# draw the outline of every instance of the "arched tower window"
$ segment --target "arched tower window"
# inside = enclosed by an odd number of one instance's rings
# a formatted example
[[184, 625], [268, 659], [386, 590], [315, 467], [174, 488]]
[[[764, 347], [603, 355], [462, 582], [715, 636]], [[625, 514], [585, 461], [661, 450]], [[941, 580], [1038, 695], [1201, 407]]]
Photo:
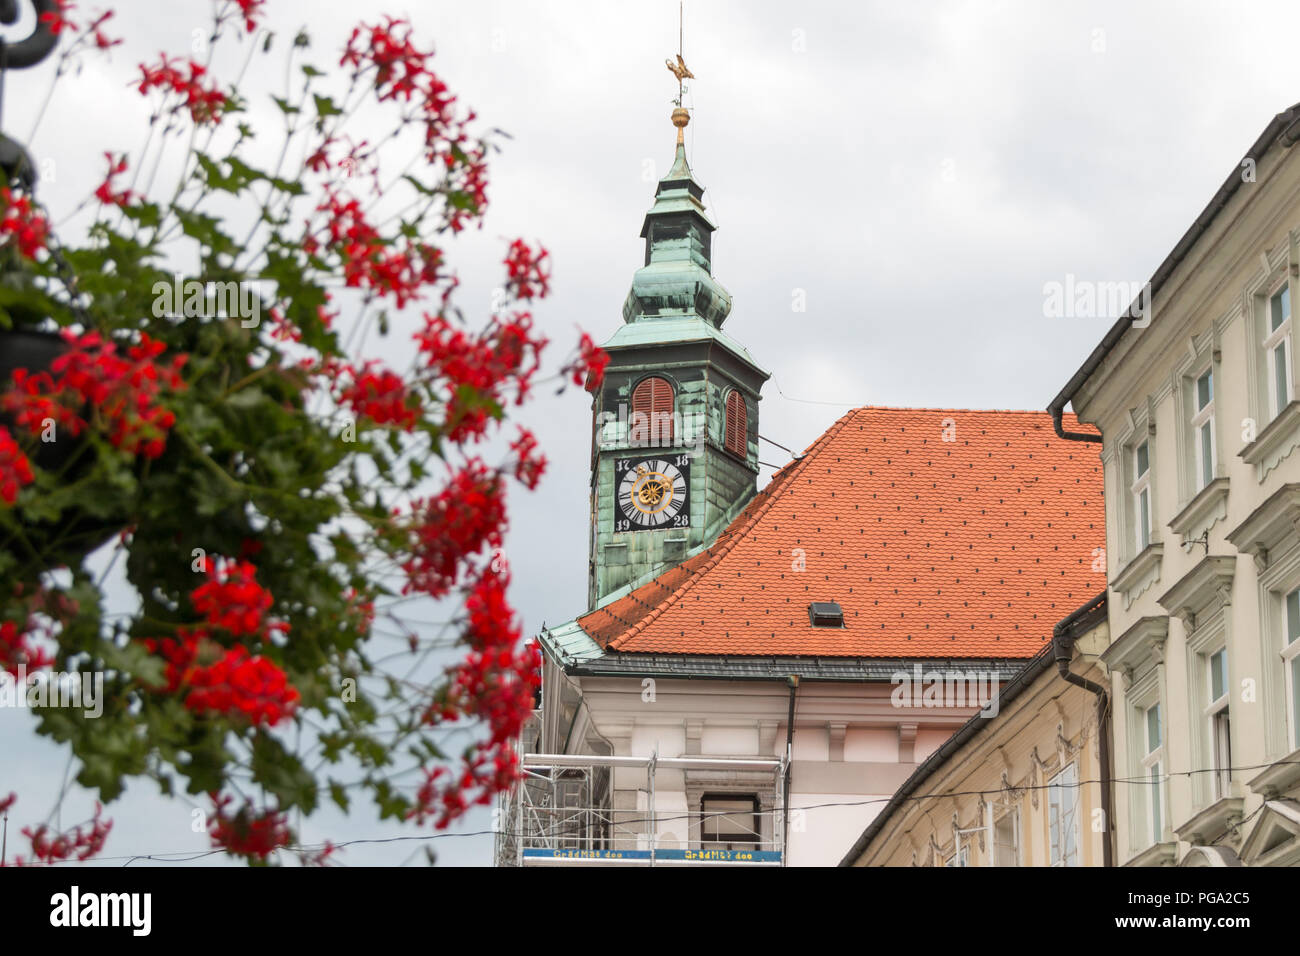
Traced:
[[651, 377], [643, 380], [635, 387], [632, 396], [632, 421], [630, 438], [634, 442], [644, 442], [652, 446], [671, 446], [674, 439], [674, 393], [671, 385], [663, 378]]
[[747, 458], [747, 412], [745, 400], [739, 391], [733, 389], [727, 396], [725, 402], [725, 422], [724, 445], [726, 450], [743, 458]]

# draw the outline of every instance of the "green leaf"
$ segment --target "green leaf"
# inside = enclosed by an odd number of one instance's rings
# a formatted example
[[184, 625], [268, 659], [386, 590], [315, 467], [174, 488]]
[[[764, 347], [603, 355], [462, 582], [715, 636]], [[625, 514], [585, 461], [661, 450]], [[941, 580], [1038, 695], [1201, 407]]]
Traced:
[[313, 97], [318, 115], [322, 117], [328, 117], [342, 114], [342, 109], [337, 106], [331, 97], [314, 93]]
[[331, 779], [329, 783], [330, 793], [333, 800], [344, 812], [348, 811], [350, 804], [350, 799], [343, 785], [338, 782]]

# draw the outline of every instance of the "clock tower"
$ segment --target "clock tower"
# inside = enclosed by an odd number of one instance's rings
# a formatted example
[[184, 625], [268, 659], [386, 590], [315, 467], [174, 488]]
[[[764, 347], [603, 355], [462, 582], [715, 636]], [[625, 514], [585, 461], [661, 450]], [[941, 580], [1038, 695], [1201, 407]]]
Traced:
[[755, 494], [758, 471], [757, 450], [760, 389], [769, 375], [722, 327], [731, 309], [731, 297], [711, 274], [713, 224], [703, 205], [704, 190], [693, 176], [686, 159], [683, 132], [690, 116], [680, 105], [672, 114], [678, 137], [673, 165], [659, 182], [640, 234], [645, 241], [645, 264], [636, 272], [622, 310], [623, 325], [604, 346], [610, 357], [603, 383], [593, 398], [589, 607], [596, 608], [707, 547]]

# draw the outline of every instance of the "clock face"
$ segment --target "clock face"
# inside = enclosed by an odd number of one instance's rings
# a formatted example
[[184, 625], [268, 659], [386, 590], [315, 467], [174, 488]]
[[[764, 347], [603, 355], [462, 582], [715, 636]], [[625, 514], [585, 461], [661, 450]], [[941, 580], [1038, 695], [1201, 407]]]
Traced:
[[614, 531], [622, 531], [688, 527], [690, 522], [688, 502], [690, 455], [665, 457], [622, 458], [615, 461], [615, 489], [617, 508]]

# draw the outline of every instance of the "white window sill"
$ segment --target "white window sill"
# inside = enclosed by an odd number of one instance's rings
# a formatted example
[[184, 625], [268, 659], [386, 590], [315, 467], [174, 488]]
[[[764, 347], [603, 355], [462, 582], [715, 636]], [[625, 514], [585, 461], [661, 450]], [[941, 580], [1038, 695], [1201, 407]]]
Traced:
[[1300, 748], [1297, 748], [1247, 782], [1252, 791], [1261, 795], [1266, 799], [1273, 799], [1287, 795], [1292, 790], [1300, 786]]
[[1177, 843], [1161, 843], [1153, 844], [1153, 845], [1131, 857], [1123, 866], [1128, 867], [1140, 868], [1160, 867], [1170, 867], [1176, 865], [1177, 851]]
[[1201, 539], [1215, 523], [1226, 518], [1229, 489], [1229, 478], [1217, 478], [1211, 482], [1195, 496], [1169, 524], [1169, 528], [1176, 534], [1181, 536], [1183, 545]]
[[1239, 455], [1246, 463], [1256, 466], [1258, 479], [1261, 480], [1300, 444], [1300, 401], [1292, 401], [1270, 422], [1258, 434], [1255, 440], [1242, 449]]
[[1145, 591], [1159, 579], [1163, 550], [1163, 544], [1153, 542], [1129, 561], [1111, 583], [1111, 588], [1124, 595], [1126, 602], [1126, 609]]
[[1224, 797], [1213, 802], [1174, 830], [1180, 840], [1196, 845], [1206, 845], [1216, 843], [1228, 832], [1231, 827], [1241, 820], [1244, 801], [1241, 797]]

